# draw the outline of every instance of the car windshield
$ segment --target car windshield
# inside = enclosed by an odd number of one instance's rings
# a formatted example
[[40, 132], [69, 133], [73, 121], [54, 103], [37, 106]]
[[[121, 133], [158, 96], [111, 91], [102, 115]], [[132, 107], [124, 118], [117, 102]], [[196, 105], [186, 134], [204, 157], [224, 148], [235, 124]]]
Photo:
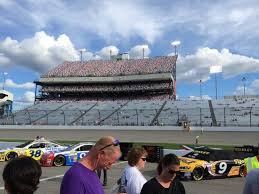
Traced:
[[29, 141], [27, 142], [26, 142], [22, 144], [15, 146], [18, 148], [22, 148], [28, 145], [34, 141]]
[[216, 150], [210, 149], [212, 150], [206, 149], [204, 150], [202, 149], [198, 150], [195, 150], [183, 156], [184, 157], [192, 158], [202, 160], [209, 161], [226, 160], [241, 159], [248, 157], [252, 155], [251, 153], [238, 152], [229, 150]]
[[78, 146], [78, 144], [75, 145], [69, 146], [67, 147], [69, 148], [64, 149], [64, 151], [68, 151], [72, 150]]
[[211, 156], [210, 152], [205, 152], [196, 150], [196, 151], [191, 152], [183, 156], [184, 157], [196, 159], [208, 161]]

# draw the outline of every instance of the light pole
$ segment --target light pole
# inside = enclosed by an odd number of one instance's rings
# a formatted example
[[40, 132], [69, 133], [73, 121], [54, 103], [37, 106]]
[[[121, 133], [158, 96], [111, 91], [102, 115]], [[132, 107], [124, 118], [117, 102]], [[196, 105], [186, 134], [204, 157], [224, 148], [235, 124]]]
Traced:
[[[173, 93], [175, 101], [176, 99], [176, 61], [175, 59], [175, 64], [172, 74], [173, 72], [174, 82], [174, 95]], [[172, 42], [171, 43], [171, 44], [174, 48], [175, 54], [175, 58], [177, 54], [177, 47], [182, 43], [180, 41], [176, 40]]]
[[112, 58], [112, 50], [110, 50], [110, 61]]
[[143, 45], [142, 48], [143, 56], [143, 60], [145, 57], [145, 49], [148, 49], [148, 45]]
[[176, 57], [177, 53], [177, 48], [181, 43], [181, 42], [177, 40], [172, 42], [171, 43], [171, 44], [174, 48], [175, 54]]
[[3, 87], [2, 87], [4, 91], [5, 82], [5, 79], [8, 74], [9, 73], [5, 72], [3, 74]]
[[214, 76], [215, 74], [215, 86], [216, 98], [217, 100], [217, 74], [215, 72]]
[[80, 49], [78, 50], [80, 54], [80, 60], [82, 63], [83, 59], [83, 52], [86, 52], [86, 49], [84, 48], [82, 49]]
[[244, 90], [243, 89], [244, 93], [243, 94], [245, 98], [246, 92], [245, 94], [246, 90], [245, 92], [246, 86], [246, 78], [244, 76], [242, 79]]
[[217, 73], [221, 73], [222, 71], [222, 66], [220, 65], [214, 65], [210, 67], [210, 74], [214, 74], [215, 78], [215, 88], [216, 95], [215, 98], [216, 96], [216, 100], [218, 95], [217, 92]]

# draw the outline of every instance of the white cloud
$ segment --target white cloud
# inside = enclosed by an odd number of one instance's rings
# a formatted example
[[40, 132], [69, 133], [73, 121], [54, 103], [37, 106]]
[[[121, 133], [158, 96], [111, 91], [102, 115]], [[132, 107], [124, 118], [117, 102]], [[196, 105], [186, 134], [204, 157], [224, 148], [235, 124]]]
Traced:
[[7, 57], [2, 53], [0, 53], [0, 67], [4, 67], [10, 65], [11, 62], [9, 58]]
[[16, 83], [12, 80], [10, 79], [6, 79], [5, 83], [5, 87], [13, 88], [28, 89], [33, 89], [35, 86], [35, 84], [31, 82], [22, 83], [20, 84]]
[[34, 93], [35, 92], [27, 91], [26, 91], [23, 96], [22, 99], [25, 101], [29, 102], [33, 102], [34, 100], [34, 96], [35, 98]]
[[169, 31], [174, 30], [177, 32], [186, 32], [200, 35], [208, 42], [216, 42], [225, 45], [231, 45], [242, 51], [245, 46], [252, 51], [259, 51], [259, 46], [252, 48], [256, 45], [259, 34], [259, 23], [257, 22], [259, 15], [259, 0], [231, 0], [225, 1], [223, 7], [221, 1], [201, 1], [195, 0], [190, 5], [190, 1], [163, 1], [159, 2], [146, 0], [134, 0], [121, 2], [117, 0], [81, 1], [76, 1], [72, 4], [66, 2], [61, 0], [56, 0], [34, 1], [28, 0], [22, 3], [18, 1], [4, 1], [0, 7], [4, 11], [9, 13], [1, 15], [0, 23], [6, 26], [11, 22], [16, 21], [15, 23], [23, 27], [28, 27], [36, 31], [46, 28], [56, 27], [61, 31], [73, 33], [75, 35], [85, 35], [81, 38], [88, 39], [93, 34], [102, 38], [107, 42], [121, 42], [121, 40], [127, 41], [132, 38], [139, 37], [152, 44]]
[[144, 49], [144, 57], [148, 57], [151, 52], [150, 47], [149, 49], [148, 45], [138, 45], [134, 46], [134, 47], [130, 49], [129, 54], [130, 54], [130, 58], [138, 59], [142, 59], [143, 57], [143, 47]]
[[108, 46], [101, 49], [101, 50], [95, 53], [103, 59], [110, 59], [110, 53], [111, 51], [111, 55], [117, 55], [119, 51], [119, 49], [115, 46], [111, 46], [113, 45], [109, 46]]
[[32, 106], [34, 102], [34, 92], [28, 91], [26, 91], [22, 96], [15, 98], [14, 102], [13, 103], [13, 107], [14, 111], [16, 111], [24, 109], [27, 107]]
[[[245, 87], [245, 91], [246, 95], [254, 95], [258, 94], [259, 88], [259, 79], [255, 79], [257, 80], [253, 80], [251, 84]], [[234, 93], [234, 95], [243, 95], [244, 93], [244, 85], [241, 85], [237, 87]]]
[[[223, 74], [224, 78], [229, 78], [244, 73], [259, 72], [259, 59], [254, 58], [232, 53], [227, 49], [223, 49], [220, 51], [216, 49], [212, 49], [207, 47], [198, 49], [196, 53], [189, 55], [183, 56], [179, 56], [177, 63], [177, 79], [182, 81], [189, 82], [199, 82], [199, 80], [207, 81], [210, 77], [209, 70], [210, 66], [215, 65], [222, 65], [223, 69]], [[174, 55], [172, 52], [170, 55]]]
[[0, 43], [0, 53], [2, 53], [6, 60], [6, 63], [17, 64], [34, 70], [38, 72], [45, 72], [50, 68], [55, 66], [61, 63], [65, 60], [79, 60], [79, 55], [70, 40], [69, 37], [64, 34], [61, 35], [56, 39], [52, 36], [47, 35], [45, 32], [42, 31], [35, 33], [34, 37], [27, 39], [25, 39], [20, 42], [9, 37], [8, 37]]
[[[84, 32], [92, 33], [101, 37], [108, 42], [115, 39], [119, 40], [124, 39], [128, 39], [132, 37], [138, 36], [151, 43], [162, 34], [162, 28], [165, 26], [163, 17], [160, 15], [161, 11], [159, 6], [153, 5], [146, 1], [125, 1], [122, 3], [117, 0], [112, 0], [106, 1], [102, 0], [98, 1], [78, 1], [72, 4], [59, 0], [53, 1], [48, 0], [44, 1], [36, 1], [38, 2], [31, 1], [23, 2], [28, 6], [23, 6], [18, 2], [13, 2], [9, 3], [3, 7], [4, 10], [8, 10], [9, 17], [16, 18], [18, 24], [20, 24], [31, 27], [37, 31], [47, 27], [55, 23], [59, 24], [59, 26], [65, 30], [62, 31], [72, 31], [76, 34]], [[9, 20], [7, 16], [3, 15], [2, 20]], [[10, 9], [14, 7], [17, 9]]]

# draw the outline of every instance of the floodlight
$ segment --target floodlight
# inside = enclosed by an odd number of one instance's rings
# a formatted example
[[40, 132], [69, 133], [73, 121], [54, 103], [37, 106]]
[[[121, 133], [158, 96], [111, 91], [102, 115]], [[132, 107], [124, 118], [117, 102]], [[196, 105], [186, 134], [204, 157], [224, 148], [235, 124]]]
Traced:
[[182, 42], [177, 40], [170, 43], [172, 44], [170, 45], [175, 46], [179, 46], [181, 43]]

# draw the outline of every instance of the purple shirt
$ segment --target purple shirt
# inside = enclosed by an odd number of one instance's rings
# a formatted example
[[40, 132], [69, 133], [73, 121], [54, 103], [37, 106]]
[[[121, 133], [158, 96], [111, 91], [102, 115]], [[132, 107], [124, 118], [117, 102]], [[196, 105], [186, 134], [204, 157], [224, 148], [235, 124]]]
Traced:
[[99, 179], [99, 178], [95, 172], [87, 168], [80, 163], [75, 163], [65, 174], [62, 181], [60, 192], [60, 194], [104, 194], [103, 188]]

